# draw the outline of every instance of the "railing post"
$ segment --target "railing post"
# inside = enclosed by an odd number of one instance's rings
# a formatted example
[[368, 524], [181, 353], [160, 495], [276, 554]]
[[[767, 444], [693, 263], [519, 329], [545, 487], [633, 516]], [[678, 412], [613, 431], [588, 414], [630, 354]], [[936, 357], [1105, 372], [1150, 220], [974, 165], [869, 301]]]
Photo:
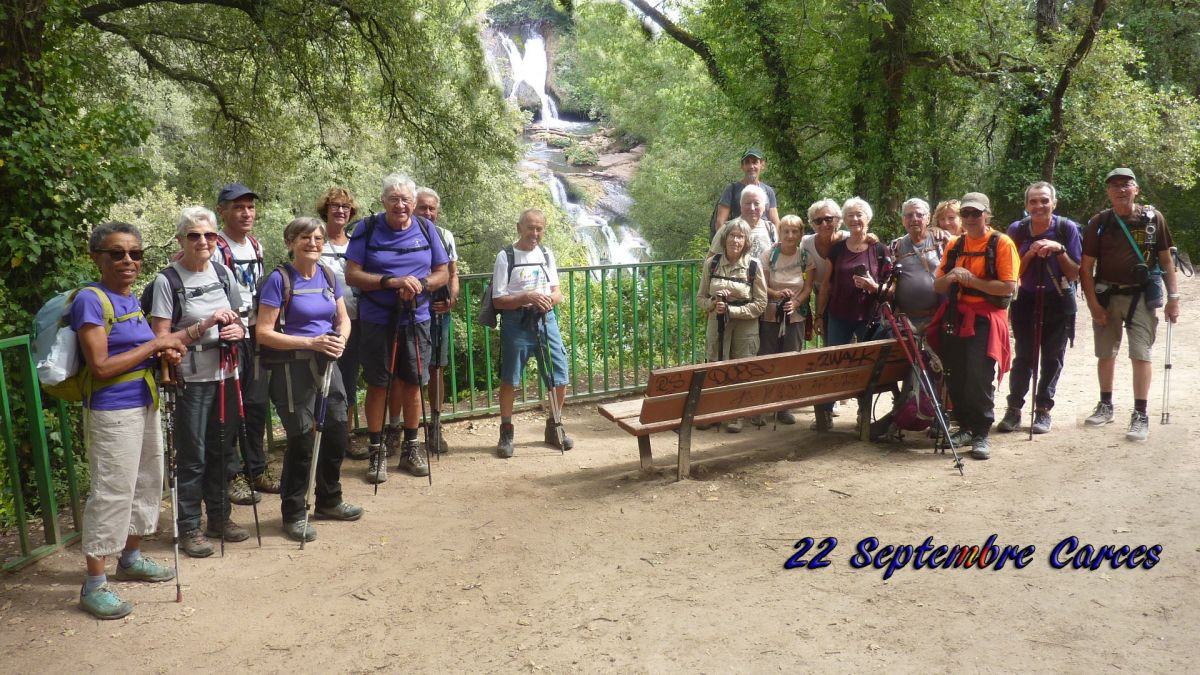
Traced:
[[1, 439], [4, 443], [16, 520], [16, 528], [22, 557], [29, 555], [31, 548], [28, 534], [27, 517], [25, 508], [15, 430], [15, 426], [8, 389], [7, 376], [5, 372], [3, 354], [0, 352], [0, 412], [3, 424], [3, 435]]
[[23, 364], [24, 399], [29, 411], [28, 420], [34, 462], [35, 478], [41, 502], [43, 526], [47, 545], [55, 545], [62, 543], [57, 517], [58, 513], [56, 496], [54, 492], [51, 467], [42, 407], [41, 393], [31, 348], [26, 336]]

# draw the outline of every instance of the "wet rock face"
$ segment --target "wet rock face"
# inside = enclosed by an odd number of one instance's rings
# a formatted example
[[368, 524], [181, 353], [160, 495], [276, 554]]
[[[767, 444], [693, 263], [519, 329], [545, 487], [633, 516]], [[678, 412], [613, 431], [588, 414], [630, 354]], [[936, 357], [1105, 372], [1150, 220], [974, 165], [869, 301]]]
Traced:
[[537, 113], [541, 110], [541, 99], [533, 87], [528, 82], [522, 81], [517, 86], [515, 93], [515, 101], [519, 108]]

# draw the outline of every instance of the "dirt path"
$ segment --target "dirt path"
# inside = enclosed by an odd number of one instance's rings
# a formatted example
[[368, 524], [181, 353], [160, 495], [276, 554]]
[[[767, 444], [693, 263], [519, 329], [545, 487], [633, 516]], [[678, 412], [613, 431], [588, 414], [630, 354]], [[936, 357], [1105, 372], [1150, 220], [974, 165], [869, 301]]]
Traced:
[[[917, 444], [883, 449], [858, 443], [851, 435], [853, 404], [837, 421], [836, 433], [820, 437], [806, 430], [812, 414], [802, 413], [798, 427], [734, 434], [699, 433], [693, 481], [673, 482], [673, 435], [655, 437], [659, 474], [643, 478], [637, 471], [636, 443], [584, 406], [567, 411], [577, 448], [563, 457], [540, 444], [540, 421], [528, 415], [518, 421], [516, 458], [494, 459], [495, 420], [449, 425], [452, 453], [434, 465], [434, 485], [394, 474], [375, 498], [362, 480], [366, 462], [346, 463], [346, 498], [369, 509], [359, 524], [317, 523], [319, 539], [303, 552], [280, 535], [277, 501], [265, 500], [263, 549], [250, 542], [229, 545], [225, 559], [183, 560], [184, 604], [177, 605], [169, 585], [118, 584], [137, 609], [127, 620], [99, 623], [76, 609], [82, 562], [77, 546], [0, 580], [0, 671], [203, 671], [316, 672], [385, 670], [844, 671], [886, 667], [907, 671], [1020, 670], [1091, 672], [1097, 668], [1178, 672], [1196, 667], [1200, 588], [1192, 575], [1200, 560], [1200, 513], [1196, 373], [1200, 373], [1194, 284], [1188, 285], [1184, 321], [1175, 329], [1173, 424], [1159, 427], [1161, 336], [1151, 406], [1152, 440], [1136, 446], [1122, 440], [1130, 404], [1128, 362], [1118, 363], [1117, 424], [1095, 430], [1080, 425], [1097, 398], [1089, 329], [1068, 354], [1052, 434], [1029, 442], [1024, 435], [996, 435], [990, 462], [967, 461], [965, 480], [953, 473], [949, 461]], [[1029, 567], [996, 571], [902, 569], [885, 582], [879, 570], [849, 567], [856, 541], [872, 535], [886, 544], [980, 544], [994, 532], [1001, 543], [1037, 546]], [[1055, 570], [1047, 563], [1052, 547], [1070, 534], [1089, 544], [1163, 545], [1162, 561], [1151, 570]], [[784, 570], [796, 539], [837, 536], [830, 567], [818, 570]], [[168, 536], [146, 544], [150, 554], [169, 562]], [[239, 523], [250, 524], [249, 507], [236, 507]]]

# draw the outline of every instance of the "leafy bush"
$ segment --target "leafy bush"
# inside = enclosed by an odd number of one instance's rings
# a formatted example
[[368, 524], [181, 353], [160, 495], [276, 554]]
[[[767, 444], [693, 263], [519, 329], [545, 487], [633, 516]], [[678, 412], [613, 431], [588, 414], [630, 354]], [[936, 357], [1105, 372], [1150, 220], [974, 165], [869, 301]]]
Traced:
[[576, 166], [591, 166], [597, 164], [599, 157], [598, 153], [594, 148], [572, 140], [565, 152], [566, 158], [569, 163]]

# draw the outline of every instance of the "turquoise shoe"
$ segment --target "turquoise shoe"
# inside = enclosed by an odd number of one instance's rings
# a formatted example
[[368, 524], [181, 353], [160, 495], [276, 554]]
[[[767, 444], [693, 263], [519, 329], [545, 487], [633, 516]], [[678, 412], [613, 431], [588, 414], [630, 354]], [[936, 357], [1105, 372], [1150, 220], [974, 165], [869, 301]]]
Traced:
[[107, 583], [85, 595], [81, 591], [80, 605], [82, 609], [98, 619], [107, 620], [120, 619], [131, 613], [134, 607], [130, 602], [123, 601], [116, 595]]
[[175, 573], [171, 568], [161, 565], [143, 555], [134, 564], [127, 568], [118, 564], [114, 577], [118, 581], [138, 581], [161, 582], [169, 581], [175, 578]]

